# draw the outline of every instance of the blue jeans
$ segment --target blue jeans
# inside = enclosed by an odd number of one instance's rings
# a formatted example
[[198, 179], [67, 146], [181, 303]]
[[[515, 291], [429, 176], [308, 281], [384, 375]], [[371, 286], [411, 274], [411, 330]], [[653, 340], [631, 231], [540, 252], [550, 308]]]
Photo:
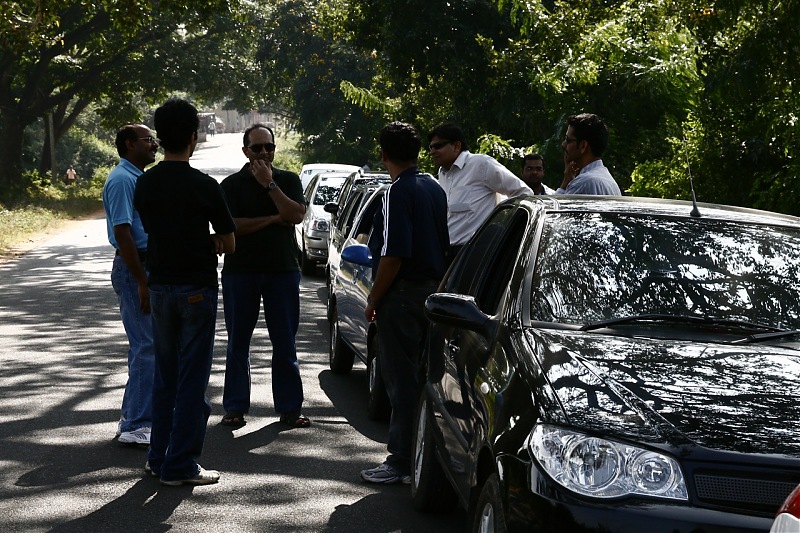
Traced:
[[389, 455], [385, 461], [402, 475], [409, 475], [411, 471], [415, 413], [419, 392], [419, 368], [427, 327], [424, 309], [425, 299], [436, 290], [436, 283], [413, 283], [400, 280], [395, 282], [382, 299], [376, 312], [376, 322], [379, 334], [379, 367], [392, 409], [389, 425], [387, 447]]
[[152, 396], [154, 364], [153, 336], [151, 314], [141, 313], [137, 284], [121, 255], [116, 255], [113, 262], [111, 276], [111, 282], [118, 299], [122, 321], [129, 343], [127, 366], [128, 370], [128, 379], [123, 396], [121, 414], [124, 420], [120, 429], [125, 432], [151, 426]]
[[194, 477], [199, 471], [197, 460], [202, 451], [211, 405], [205, 394], [211, 369], [218, 296], [217, 288], [181, 285], [150, 285], [156, 360], [153, 400], [153, 421], [148, 460], [153, 471], [160, 474], [161, 480], [178, 480]]
[[299, 325], [299, 296], [300, 272], [289, 272], [274, 274], [231, 274], [223, 272], [222, 277], [224, 314], [228, 337], [223, 402], [225, 413], [248, 413], [250, 408], [250, 397], [251, 383], [249, 350], [253, 333], [258, 320], [262, 300], [265, 313], [265, 319], [272, 347], [271, 369], [274, 404], [277, 413], [301, 412], [303, 400], [303, 391], [296, 351], [295, 340]]

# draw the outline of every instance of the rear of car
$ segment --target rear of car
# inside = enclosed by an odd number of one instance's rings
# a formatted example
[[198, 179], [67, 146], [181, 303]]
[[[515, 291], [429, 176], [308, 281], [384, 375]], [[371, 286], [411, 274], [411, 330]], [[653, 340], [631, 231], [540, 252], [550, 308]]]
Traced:
[[313, 177], [319, 173], [328, 172], [343, 172], [349, 174], [359, 170], [360, 167], [353, 165], [333, 163], [311, 163], [303, 165], [299, 174], [303, 190], [305, 190]]
[[299, 227], [301, 234], [301, 266], [303, 274], [313, 274], [318, 265], [327, 263], [330, 231], [330, 214], [323, 209], [326, 204], [337, 200], [342, 186], [347, 178], [347, 174], [343, 172], [326, 172], [315, 175], [305, 190], [306, 202], [306, 212], [303, 220]]

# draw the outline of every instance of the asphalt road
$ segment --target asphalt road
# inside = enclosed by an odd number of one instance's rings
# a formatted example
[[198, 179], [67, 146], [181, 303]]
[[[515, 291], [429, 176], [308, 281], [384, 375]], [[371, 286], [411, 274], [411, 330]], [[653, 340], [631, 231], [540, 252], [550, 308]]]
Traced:
[[[104, 219], [100, 216], [66, 225], [22, 256], [0, 265], [0, 531], [122, 531], [155, 532], [172, 531], [457, 532], [466, 528], [463, 510], [444, 515], [422, 515], [412, 510], [408, 485], [376, 486], [361, 482], [358, 471], [384, 460], [387, 425], [367, 420], [364, 407], [367, 398], [365, 368], [358, 363], [349, 376], [335, 376], [328, 370], [324, 278], [304, 277], [301, 286], [301, 322], [297, 348], [306, 396], [304, 412], [314, 421], [310, 429], [287, 429], [279, 424], [273, 409], [269, 366], [270, 346], [265, 327], [260, 323], [252, 343], [253, 407], [246, 426], [235, 431], [220, 425], [225, 343], [224, 316], [220, 301], [212, 375], [207, 393], [213, 404], [201, 465], [222, 471], [220, 484], [202, 487], [162, 487], [157, 479], [144, 475], [145, 449], [117, 444], [114, 438], [124, 383], [127, 344], [109, 277], [114, 252], [106, 240]], [[199, 149], [191, 162], [218, 178], [236, 170], [246, 161], [240, 150], [241, 134], [217, 135]]]

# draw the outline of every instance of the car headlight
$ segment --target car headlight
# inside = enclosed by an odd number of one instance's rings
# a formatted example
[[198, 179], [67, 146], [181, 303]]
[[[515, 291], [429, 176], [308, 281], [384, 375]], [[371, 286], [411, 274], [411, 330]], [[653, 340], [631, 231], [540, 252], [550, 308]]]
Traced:
[[314, 219], [311, 223], [311, 229], [315, 231], [325, 232], [329, 230], [329, 222], [324, 219]]
[[682, 470], [676, 460], [661, 453], [631, 445], [592, 436], [556, 426], [540, 424], [535, 426], [529, 438], [528, 447], [531, 454], [539, 463], [548, 475], [565, 488], [581, 495], [599, 498], [615, 498], [632, 495], [638, 495], [681, 500], [689, 500]]

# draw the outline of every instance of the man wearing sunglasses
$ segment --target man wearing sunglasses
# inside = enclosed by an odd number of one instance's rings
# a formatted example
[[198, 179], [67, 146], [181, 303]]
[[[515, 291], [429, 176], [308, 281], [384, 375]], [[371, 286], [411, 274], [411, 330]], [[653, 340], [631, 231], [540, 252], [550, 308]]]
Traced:
[[296, 351], [295, 339], [299, 325], [299, 291], [300, 277], [299, 252], [295, 238], [295, 225], [302, 221], [306, 207], [300, 179], [297, 174], [273, 167], [276, 145], [273, 131], [266, 125], [256, 124], [244, 131], [242, 151], [249, 161], [240, 171], [226, 178], [222, 184], [230, 211], [236, 224], [236, 254], [226, 256], [222, 273], [223, 301], [228, 339], [223, 399], [224, 415], [220, 424], [233, 427], [242, 427], [250, 407], [250, 342], [259, 317], [262, 300], [272, 349], [272, 387], [275, 409], [283, 423], [293, 427], [308, 427], [311, 421], [302, 414], [303, 391]]
[[568, 125], [566, 135], [562, 145], [565, 167], [562, 185], [557, 189], [556, 194], [575, 194], [608, 195], [620, 196], [621, 192], [618, 185], [604, 165], [601, 156], [608, 144], [609, 132], [605, 123], [599, 116], [589, 113], [569, 116], [567, 120]]
[[534, 193], [531, 189], [518, 177], [493, 158], [484, 154], [473, 154], [469, 152], [467, 142], [461, 128], [453, 124], [443, 124], [433, 129], [428, 135], [429, 149], [432, 160], [439, 167], [438, 174], [439, 183], [446, 193], [448, 209], [448, 225], [451, 245], [447, 255], [448, 265], [454, 258], [460, 249], [472, 236], [498, 203], [510, 197]]

